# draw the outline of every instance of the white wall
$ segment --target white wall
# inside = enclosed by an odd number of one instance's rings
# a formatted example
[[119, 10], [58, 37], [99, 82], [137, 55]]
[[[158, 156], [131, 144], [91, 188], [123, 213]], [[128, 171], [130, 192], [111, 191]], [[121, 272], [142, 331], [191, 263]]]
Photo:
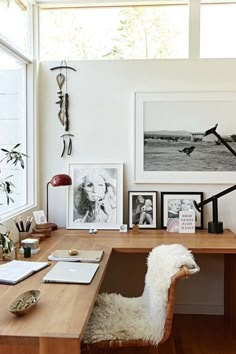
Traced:
[[[134, 92], [169, 91], [236, 91], [236, 60], [230, 60], [172, 60], [168, 61], [148, 60], [130, 61], [105, 61], [71, 62], [67, 64], [73, 66], [77, 71], [68, 71], [68, 92], [70, 96], [69, 110], [71, 126], [70, 132], [74, 134], [72, 155], [61, 158], [62, 142], [60, 136], [65, 132], [57, 117], [58, 110], [57, 97], [56, 71], [50, 71], [50, 68], [59, 64], [58, 62], [42, 62], [40, 66], [40, 173], [41, 207], [45, 209], [46, 184], [56, 173], [67, 173], [67, 162], [124, 162], [124, 222], [127, 223], [127, 191], [132, 190], [183, 191], [204, 191], [204, 199], [226, 188], [230, 185], [152, 184], [133, 184], [134, 153]], [[196, 297], [191, 299], [191, 303], [197, 302], [202, 309], [210, 302], [215, 304], [216, 313], [222, 311], [223, 301], [223, 291], [215, 291], [216, 286], [223, 284], [223, 258], [219, 256], [211, 257], [207, 260], [202, 256], [197, 259], [205, 266], [200, 277], [201, 281], [197, 288], [204, 285], [206, 294], [213, 289], [210, 299], [204, 299], [194, 290]], [[66, 212], [66, 188], [50, 188], [50, 221], [55, 222], [60, 226], [65, 226]], [[236, 232], [236, 220], [234, 210], [236, 203], [236, 191], [223, 197], [219, 201], [219, 219], [223, 221], [225, 228], [229, 228]], [[211, 206], [206, 206], [205, 211], [205, 228], [211, 217]], [[214, 284], [207, 282], [210, 276], [212, 280], [218, 274]], [[160, 203], [158, 203], [158, 218], [160, 227]], [[235, 133], [236, 128], [232, 127], [232, 133]], [[182, 297], [180, 302], [186, 302]]]

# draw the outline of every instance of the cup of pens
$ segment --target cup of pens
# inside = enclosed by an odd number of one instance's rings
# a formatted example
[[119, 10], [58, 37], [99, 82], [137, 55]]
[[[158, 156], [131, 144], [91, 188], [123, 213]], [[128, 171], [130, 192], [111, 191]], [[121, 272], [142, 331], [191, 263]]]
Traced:
[[21, 241], [25, 239], [30, 237], [32, 235], [31, 228], [32, 223], [33, 219], [33, 217], [32, 216], [28, 216], [24, 219], [20, 216], [16, 218], [15, 217], [14, 222], [16, 227], [19, 232], [19, 241], [21, 244]]

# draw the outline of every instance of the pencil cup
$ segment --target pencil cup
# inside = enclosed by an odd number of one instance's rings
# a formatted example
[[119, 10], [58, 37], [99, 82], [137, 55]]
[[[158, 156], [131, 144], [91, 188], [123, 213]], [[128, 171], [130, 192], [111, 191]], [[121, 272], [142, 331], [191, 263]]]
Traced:
[[27, 239], [25, 238], [30, 238], [32, 234], [31, 232], [19, 232], [19, 241], [21, 245], [22, 240]]

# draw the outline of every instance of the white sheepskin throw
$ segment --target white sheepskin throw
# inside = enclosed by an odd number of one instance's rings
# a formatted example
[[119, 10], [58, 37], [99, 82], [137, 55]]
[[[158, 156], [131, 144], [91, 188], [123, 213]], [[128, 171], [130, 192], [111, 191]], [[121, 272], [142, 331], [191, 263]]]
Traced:
[[170, 286], [172, 277], [176, 274], [182, 265], [186, 265], [189, 269], [197, 267], [192, 254], [183, 246], [179, 244], [173, 244], [171, 245], [162, 245], [155, 248], [150, 252], [147, 262], [148, 267], [145, 279], [145, 286], [142, 296], [133, 298], [124, 297], [119, 294], [109, 294], [105, 293], [98, 295], [93, 311], [84, 335], [83, 341], [86, 343], [99, 342], [105, 340], [142, 340], [150, 342], [156, 345], [160, 342], [163, 336], [166, 314], [166, 307], [168, 299], [168, 290]]

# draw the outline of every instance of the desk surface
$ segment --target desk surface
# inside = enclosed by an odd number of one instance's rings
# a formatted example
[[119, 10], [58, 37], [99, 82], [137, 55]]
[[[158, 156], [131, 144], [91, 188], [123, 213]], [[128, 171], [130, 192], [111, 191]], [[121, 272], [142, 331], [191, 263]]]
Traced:
[[[50, 253], [57, 249], [69, 249], [73, 248], [84, 249], [103, 249], [105, 253], [95, 277], [90, 285], [56, 284], [47, 284], [42, 282], [43, 276], [48, 272], [49, 268], [44, 269], [14, 286], [10, 285], [0, 285], [0, 301], [1, 305], [0, 328], [0, 353], [6, 354], [1, 349], [3, 338], [8, 338], [8, 342], [17, 342], [17, 338], [30, 339], [33, 343], [29, 353], [49, 353], [52, 348], [48, 343], [53, 339], [53, 347], [55, 352], [58, 344], [58, 353], [63, 353], [60, 348], [64, 347], [60, 339], [77, 340], [71, 345], [67, 342], [67, 352], [74, 353], [73, 348], [79, 350], [77, 346], [80, 341], [93, 307], [98, 292], [105, 274], [112, 251], [119, 252], [139, 253], [147, 252], [154, 247], [161, 244], [181, 243], [196, 253], [236, 254], [236, 236], [227, 229], [222, 235], [209, 234], [204, 230], [200, 230], [193, 234], [171, 234], [163, 230], [140, 230], [137, 235], [131, 232], [121, 233], [117, 231], [100, 231], [95, 235], [90, 235], [88, 231], [76, 230], [58, 230], [53, 232], [51, 237], [40, 243], [41, 251], [31, 257], [31, 261], [45, 261]], [[16, 317], [8, 311], [8, 304], [20, 294], [29, 289], [38, 289], [42, 292], [40, 300], [33, 310], [23, 317]], [[18, 344], [17, 354], [29, 354], [25, 347], [20, 351]]]

